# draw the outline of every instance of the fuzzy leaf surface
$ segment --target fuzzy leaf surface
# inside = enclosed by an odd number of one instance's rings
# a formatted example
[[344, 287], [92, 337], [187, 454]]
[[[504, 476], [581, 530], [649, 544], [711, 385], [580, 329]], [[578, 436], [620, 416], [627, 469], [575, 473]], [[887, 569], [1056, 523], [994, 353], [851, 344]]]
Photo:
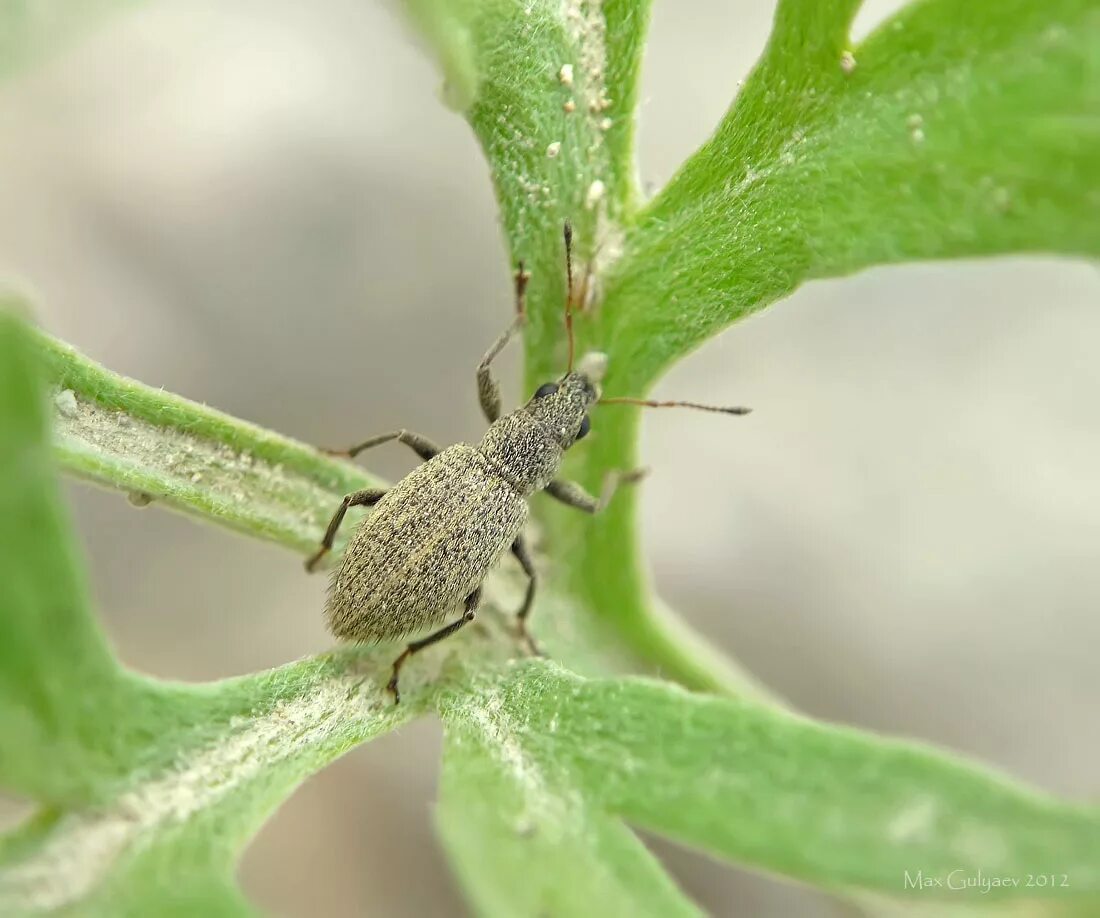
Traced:
[[122, 669], [90, 614], [83, 575], [59, 496], [49, 436], [49, 414], [40, 341], [10, 310], [0, 308], [0, 725], [0, 786], [40, 805], [39, 816], [0, 841], [0, 914], [28, 914], [78, 906], [86, 914], [238, 913], [244, 906], [231, 876], [237, 854], [269, 813], [301, 780], [346, 749], [421, 712], [427, 702], [423, 692], [412, 691], [406, 704], [395, 710], [381, 690], [391, 654], [385, 649], [365, 654], [348, 652], [201, 687], [150, 680]]
[[[48, 335], [38, 333], [37, 339], [52, 389], [56, 449], [62, 467], [76, 476], [129, 493], [138, 504], [154, 500], [166, 506], [302, 552], [313, 552], [343, 496], [352, 491], [384, 484], [348, 462], [337, 460], [307, 445], [191, 401], [113, 373]], [[353, 509], [343, 530], [344, 538], [362, 514]]]
[[[448, 734], [440, 820], [451, 855], [475, 901], [486, 914], [584, 914], [584, 899], [606, 889], [612, 913], [674, 914], [683, 907], [649, 871], [645, 851], [624, 836], [626, 822], [742, 864], [832, 890], [977, 904], [974, 888], [905, 888], [905, 875], [1015, 877], [1019, 885], [990, 889], [982, 898], [1084, 897], [1095, 904], [1100, 893], [1100, 810], [1068, 805], [931, 748], [810, 721], [754, 702], [699, 696], [664, 683], [638, 679], [584, 680], [540, 660], [518, 666], [494, 684], [480, 685], [476, 695], [448, 697], [441, 706]], [[1027, 888], [1028, 876], [1065, 874], [1066, 884], [1053, 889]]]

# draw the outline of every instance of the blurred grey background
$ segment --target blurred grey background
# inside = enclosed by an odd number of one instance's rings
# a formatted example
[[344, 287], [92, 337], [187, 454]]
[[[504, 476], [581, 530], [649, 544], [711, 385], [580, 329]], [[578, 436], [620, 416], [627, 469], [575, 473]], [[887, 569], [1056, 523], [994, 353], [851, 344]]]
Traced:
[[[650, 416], [646, 430], [646, 540], [662, 593], [703, 632], [811, 715], [942, 744], [1072, 798], [1097, 797], [1100, 616], [1100, 360], [1100, 272], [1092, 265], [1050, 258], [896, 267], [809, 287], [711, 342], [663, 381], [661, 394], [754, 405], [752, 418], [729, 423], [689, 414]], [[486, 169], [466, 124], [437, 103], [438, 75], [391, 7], [367, 0], [198, 2], [158, 2], [120, 18], [0, 95], [0, 267], [37, 291], [43, 324], [109, 367], [306, 440], [330, 445], [406, 424], [445, 442], [479, 435], [472, 367], [509, 314], [509, 281]], [[279, 664], [329, 646], [318, 615], [323, 589], [290, 554], [154, 509], [137, 511], [121, 497], [73, 485], [70, 492], [105, 626], [128, 664], [163, 677], [206, 680]], [[439, 729], [424, 722], [356, 751], [308, 783], [266, 828], [243, 861], [243, 885], [268, 911], [285, 916], [462, 914], [463, 906], [430, 831]], [[639, 159], [646, 184], [658, 188], [716, 123], [766, 39], [773, 3], [657, 0], [644, 80]], [[657, 844], [685, 888], [714, 915], [823, 915], [828, 907], [811, 894]], [[371, 468], [395, 477], [410, 466], [397, 449], [372, 455]], [[899, 3], [870, 2], [858, 21], [861, 34]]]

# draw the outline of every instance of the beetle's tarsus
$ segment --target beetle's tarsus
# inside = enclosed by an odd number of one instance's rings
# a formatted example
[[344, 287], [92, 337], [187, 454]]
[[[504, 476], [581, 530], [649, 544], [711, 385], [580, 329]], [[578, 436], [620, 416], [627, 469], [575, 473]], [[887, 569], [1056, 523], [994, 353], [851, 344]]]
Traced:
[[398, 687], [399, 673], [401, 668], [404, 663], [413, 652], [411, 648], [406, 648], [393, 663], [391, 677], [385, 689], [393, 695], [394, 702], [394, 706], [400, 705], [401, 695]]
[[482, 591], [479, 585], [467, 598], [465, 602], [465, 611], [461, 618], [420, 640], [410, 643], [394, 662], [391, 677], [386, 689], [393, 693], [395, 705], [400, 703], [400, 694], [398, 688], [398, 679], [401, 668], [409, 657], [451, 635], [467, 624], [475, 619], [476, 610], [480, 602]]
[[526, 647], [531, 656], [541, 658], [548, 658], [546, 653], [527, 629], [525, 623], [521, 620], [518, 625], [517, 630], [519, 639]]

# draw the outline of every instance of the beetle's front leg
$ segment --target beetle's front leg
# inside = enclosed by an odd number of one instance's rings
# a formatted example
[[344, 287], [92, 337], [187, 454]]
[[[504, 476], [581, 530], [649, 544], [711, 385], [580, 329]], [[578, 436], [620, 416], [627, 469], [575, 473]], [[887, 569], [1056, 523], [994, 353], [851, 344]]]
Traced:
[[493, 377], [490, 365], [511, 339], [525, 324], [526, 318], [525, 292], [530, 276], [525, 270], [524, 265], [520, 262], [515, 277], [515, 316], [512, 323], [498, 338], [484, 355], [478, 366], [476, 374], [479, 401], [483, 412], [487, 420], [492, 424], [500, 417], [502, 404], [499, 385]]
[[618, 487], [623, 484], [632, 484], [642, 479], [648, 473], [648, 469], [642, 468], [626, 471], [618, 470], [607, 473], [598, 499], [589, 493], [579, 484], [568, 480], [554, 479], [545, 489], [548, 494], [562, 503], [591, 514], [597, 514], [605, 509]]
[[339, 450], [327, 448], [320, 450], [329, 455], [351, 458], [355, 458], [359, 453], [385, 443], [396, 440], [412, 449], [422, 460], [427, 461], [431, 459], [440, 452], [440, 447], [428, 438], [405, 429], [401, 429], [376, 436], [348, 448]]

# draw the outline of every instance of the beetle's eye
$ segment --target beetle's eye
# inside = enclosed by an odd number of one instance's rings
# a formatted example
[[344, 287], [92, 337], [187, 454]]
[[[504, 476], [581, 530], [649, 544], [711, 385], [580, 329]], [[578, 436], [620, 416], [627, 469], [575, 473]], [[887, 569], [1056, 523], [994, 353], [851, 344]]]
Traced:
[[556, 392], [559, 388], [558, 384], [550, 382], [542, 385], [538, 388], [534, 394], [534, 398], [540, 398]]
[[583, 419], [576, 438], [578, 440], [582, 439], [589, 433], [591, 425], [589, 417], [586, 415]]

